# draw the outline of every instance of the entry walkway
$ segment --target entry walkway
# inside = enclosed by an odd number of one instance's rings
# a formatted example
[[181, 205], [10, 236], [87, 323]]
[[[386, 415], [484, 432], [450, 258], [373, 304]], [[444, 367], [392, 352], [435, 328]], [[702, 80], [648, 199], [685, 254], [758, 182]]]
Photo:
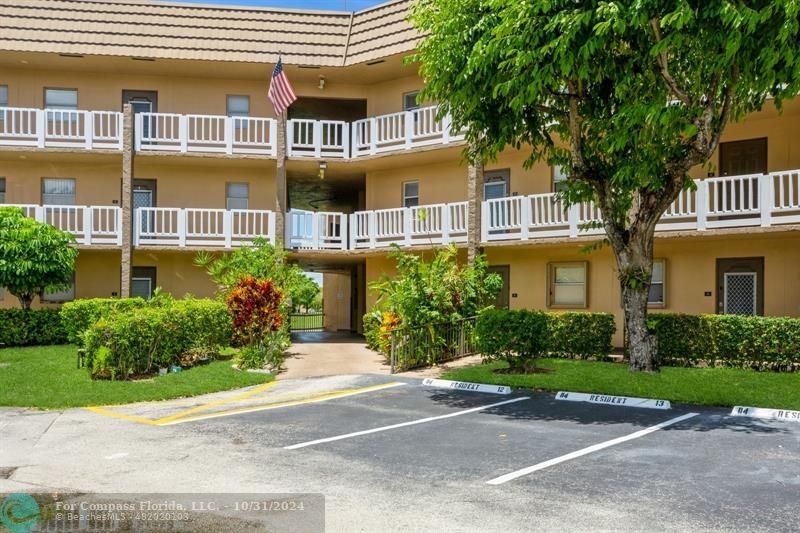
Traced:
[[288, 356], [284, 364], [285, 370], [278, 375], [278, 379], [293, 379], [309, 377], [350, 374], [389, 374], [390, 368], [385, 364], [382, 356], [368, 349], [362, 337], [347, 333], [307, 332], [292, 334], [292, 345], [289, 350]]

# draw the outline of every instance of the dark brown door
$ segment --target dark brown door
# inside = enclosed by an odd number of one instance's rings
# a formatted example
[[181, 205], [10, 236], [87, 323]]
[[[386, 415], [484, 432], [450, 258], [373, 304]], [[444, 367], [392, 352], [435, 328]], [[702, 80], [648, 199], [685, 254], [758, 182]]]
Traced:
[[764, 311], [763, 291], [764, 285], [764, 257], [753, 257], [751, 258], [729, 258], [717, 259], [717, 313], [724, 314], [763, 315]]
[[720, 143], [720, 173], [724, 176], [731, 176], [762, 173], [767, 173], [767, 138], [760, 138], [746, 140]]
[[489, 266], [489, 272], [499, 274], [503, 281], [503, 285], [497, 297], [494, 302], [494, 307], [501, 309], [508, 309], [510, 304], [510, 266], [506, 265], [500, 266]]

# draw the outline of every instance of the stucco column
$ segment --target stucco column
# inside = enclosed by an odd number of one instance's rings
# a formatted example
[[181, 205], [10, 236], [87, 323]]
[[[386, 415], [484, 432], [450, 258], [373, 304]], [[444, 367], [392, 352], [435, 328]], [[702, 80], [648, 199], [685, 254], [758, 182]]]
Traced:
[[286, 132], [286, 127], [287, 121], [286, 112], [282, 112], [277, 118], [277, 137], [276, 142], [277, 156], [276, 177], [275, 192], [276, 196], [275, 200], [276, 234], [276, 244], [285, 242], [285, 220], [287, 197], [286, 168], [286, 155], [287, 151]]
[[471, 264], [477, 255], [481, 252], [481, 207], [484, 195], [484, 168], [482, 162], [476, 161], [468, 166], [468, 179], [467, 183], [468, 191], [468, 227], [467, 248], [468, 260]]
[[121, 227], [121, 266], [120, 297], [125, 298], [129, 297], [131, 288], [132, 252], [132, 187], [134, 160], [134, 118], [132, 104], [125, 104], [123, 108], [122, 155], [122, 168], [121, 207], [122, 214]]

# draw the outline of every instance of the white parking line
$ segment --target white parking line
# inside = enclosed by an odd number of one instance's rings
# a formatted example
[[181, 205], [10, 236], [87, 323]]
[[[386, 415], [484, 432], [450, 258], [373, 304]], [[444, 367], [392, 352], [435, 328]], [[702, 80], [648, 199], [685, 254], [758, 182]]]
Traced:
[[642, 437], [666, 427], [696, 416], [700, 413], [688, 413], [625, 436], [593, 445], [547, 461], [506, 474], [486, 482], [491, 485], [499, 485], [515, 479], [549, 467], [628, 441]]
[[444, 415], [424, 418], [396, 424], [331, 437], [309, 441], [284, 447], [284, 449], [293, 450], [318, 444], [336, 441], [359, 436], [425, 423], [468, 414], [483, 410], [508, 404], [530, 399], [529, 397], [521, 397], [513, 399], [464, 410]]

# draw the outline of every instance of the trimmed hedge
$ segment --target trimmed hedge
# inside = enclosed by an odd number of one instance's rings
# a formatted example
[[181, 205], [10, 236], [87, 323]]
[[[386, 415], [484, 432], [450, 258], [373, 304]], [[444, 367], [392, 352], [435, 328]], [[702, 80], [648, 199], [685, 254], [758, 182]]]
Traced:
[[225, 304], [219, 301], [198, 299], [173, 300], [160, 306], [133, 309], [127, 312], [118, 312], [99, 320], [88, 329], [84, 336], [86, 351], [86, 365], [94, 378], [126, 379], [133, 376], [151, 374], [161, 368], [179, 364], [181, 355], [196, 349], [214, 351], [231, 343], [231, 319]]
[[123, 312], [146, 307], [148, 302], [140, 297], [124, 298], [104, 298], [82, 299], [64, 303], [61, 309], [61, 319], [67, 334], [70, 343], [82, 345], [81, 335], [100, 319], [105, 318], [116, 312]]
[[654, 313], [649, 316], [648, 323], [650, 330], [656, 334], [659, 364], [691, 366], [698, 364], [767, 370], [797, 370], [796, 365], [800, 364], [800, 319], [795, 318], [730, 315], [693, 315], [662, 313]]
[[58, 309], [43, 309], [27, 310], [13, 308], [15, 309], [0, 309], [0, 347], [64, 344], [68, 343], [68, 337], [61, 320]]
[[616, 329], [614, 317], [611, 313], [570, 312], [560, 313], [545, 313], [540, 311], [520, 310], [508, 310], [491, 308], [484, 311], [479, 315], [476, 326], [476, 345], [486, 359], [505, 359], [511, 367], [527, 366], [536, 357], [546, 354], [558, 357], [583, 358], [591, 357], [606, 358], [612, 349], [612, 337]]

